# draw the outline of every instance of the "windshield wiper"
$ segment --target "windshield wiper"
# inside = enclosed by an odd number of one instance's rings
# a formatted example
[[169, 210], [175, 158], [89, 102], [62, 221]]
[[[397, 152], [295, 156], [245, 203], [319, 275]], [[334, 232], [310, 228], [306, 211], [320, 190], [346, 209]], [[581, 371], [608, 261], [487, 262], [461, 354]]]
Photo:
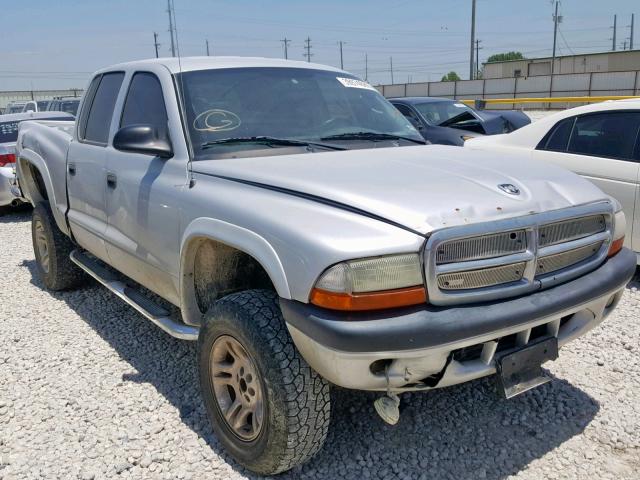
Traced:
[[392, 134], [374, 132], [362, 131], [360, 132], [351, 132], [323, 137], [320, 140], [369, 140], [373, 141], [382, 140], [405, 140], [423, 145], [427, 143], [424, 140]]
[[252, 137], [234, 137], [211, 141], [201, 144], [201, 149], [204, 150], [218, 145], [233, 144], [246, 144], [250, 143], [259, 144], [270, 146], [309, 146], [329, 149], [334, 150], [345, 150], [346, 148], [340, 146], [316, 142], [304, 140], [300, 140], [265, 136], [256, 136]]

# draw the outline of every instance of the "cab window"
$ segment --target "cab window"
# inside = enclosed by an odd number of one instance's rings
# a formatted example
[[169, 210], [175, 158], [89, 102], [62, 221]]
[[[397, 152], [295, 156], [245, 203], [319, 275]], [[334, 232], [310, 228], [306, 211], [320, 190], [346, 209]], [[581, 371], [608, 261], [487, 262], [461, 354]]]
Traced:
[[153, 74], [145, 72], [139, 72], [134, 75], [131, 81], [123, 109], [120, 124], [120, 128], [133, 125], [151, 125], [155, 127], [160, 137], [167, 136], [168, 130], [168, 119], [161, 85], [157, 77]]
[[125, 74], [121, 72], [115, 72], [102, 75], [89, 109], [83, 134], [83, 140], [102, 145], [106, 145], [108, 140], [109, 130], [116, 100]]

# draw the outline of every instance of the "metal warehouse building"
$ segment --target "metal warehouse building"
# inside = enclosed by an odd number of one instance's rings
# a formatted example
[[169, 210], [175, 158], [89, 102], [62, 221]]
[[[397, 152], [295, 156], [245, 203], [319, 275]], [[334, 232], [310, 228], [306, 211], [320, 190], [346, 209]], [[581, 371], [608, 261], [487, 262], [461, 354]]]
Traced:
[[[640, 70], [640, 50], [624, 50], [599, 53], [559, 56], [555, 57], [554, 74], [565, 74], [607, 72], [632, 71]], [[551, 57], [529, 59], [487, 63], [483, 63], [483, 78], [488, 79], [538, 76], [551, 74]]]

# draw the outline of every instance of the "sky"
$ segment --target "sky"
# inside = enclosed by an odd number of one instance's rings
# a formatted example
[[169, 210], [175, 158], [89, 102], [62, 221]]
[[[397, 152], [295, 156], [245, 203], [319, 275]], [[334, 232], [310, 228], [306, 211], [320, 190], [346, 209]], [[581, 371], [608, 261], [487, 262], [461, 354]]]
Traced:
[[[282, 38], [289, 38], [288, 53], [289, 59], [304, 60], [304, 39], [311, 38], [312, 61], [340, 67], [339, 41], [343, 42], [343, 68], [375, 84], [391, 83], [390, 60], [392, 56], [394, 82], [438, 81], [445, 73], [454, 70], [464, 79], [469, 75], [471, 0], [174, 0], [180, 55], [205, 55], [207, 38], [212, 55], [284, 57]], [[119, 62], [154, 57], [153, 32], [158, 34], [160, 56], [170, 56], [170, 41], [166, 0], [0, 0], [2, 16], [0, 60], [0, 90], [19, 90], [65, 88], [85, 88], [92, 71]], [[553, 2], [549, 0], [477, 0], [476, 37], [481, 40], [480, 63], [493, 53], [518, 50], [528, 57], [550, 56], [553, 42]], [[628, 38], [631, 13], [636, 12], [635, 48], [640, 48], [640, 2], [636, 0], [561, 0], [560, 7], [561, 22], [558, 37], [557, 54], [584, 53], [611, 50], [613, 15], [618, 14], [617, 44], [620, 50]], [[365, 54], [369, 60], [365, 72]]]

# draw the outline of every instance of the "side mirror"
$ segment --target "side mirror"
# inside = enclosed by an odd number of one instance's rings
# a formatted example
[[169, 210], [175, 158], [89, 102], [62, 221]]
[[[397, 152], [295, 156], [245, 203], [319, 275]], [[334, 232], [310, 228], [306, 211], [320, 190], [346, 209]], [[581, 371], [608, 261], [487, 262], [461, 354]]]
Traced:
[[113, 138], [113, 147], [118, 150], [122, 151], [139, 153], [157, 156], [164, 158], [171, 158], [173, 155], [172, 147], [168, 139], [160, 135], [156, 128], [151, 125], [132, 125], [119, 129]]

